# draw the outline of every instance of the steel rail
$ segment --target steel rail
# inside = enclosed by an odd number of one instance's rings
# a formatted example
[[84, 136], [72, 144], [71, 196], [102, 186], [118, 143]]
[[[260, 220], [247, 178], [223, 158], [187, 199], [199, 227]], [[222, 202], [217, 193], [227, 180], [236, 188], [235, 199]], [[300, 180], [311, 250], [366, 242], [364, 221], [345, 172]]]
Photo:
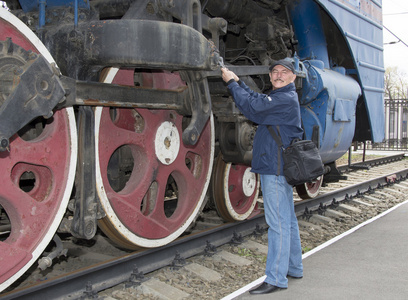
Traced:
[[[220, 225], [202, 232], [182, 237], [163, 247], [138, 251], [120, 257], [47, 280], [35, 285], [24, 288], [20, 288], [0, 295], [0, 299], [67, 299], [92, 298], [100, 291], [125, 282], [129, 285], [140, 283], [140, 279], [135, 280], [139, 274], [145, 274], [167, 266], [177, 267], [178, 262], [195, 255], [212, 251], [213, 247], [217, 247], [230, 242], [235, 242], [239, 243], [242, 237], [254, 233], [261, 233], [267, 227], [264, 215], [260, 214], [248, 220]], [[408, 168], [400, 171], [389, 174], [331, 192], [327, 193], [316, 198], [295, 203], [295, 211], [298, 216], [307, 211], [317, 210], [321, 206], [335, 201], [339, 202], [353, 198], [365, 193], [408, 178]]]
[[405, 153], [401, 153], [397, 154], [379, 158], [367, 160], [363, 162], [359, 162], [353, 163], [350, 165], [345, 165], [337, 166], [338, 170], [342, 173], [347, 171], [350, 170], [368, 167], [374, 166], [382, 164], [389, 163], [396, 161], [401, 160], [405, 158]]
[[299, 216], [308, 211], [313, 211], [318, 209], [318, 208], [334, 201], [340, 202], [350, 200], [355, 197], [359, 197], [365, 193], [370, 193], [376, 189], [380, 188], [380, 189], [387, 185], [391, 185], [396, 182], [407, 179], [408, 173], [408, 169], [398, 171], [372, 179], [330, 192], [326, 193], [315, 198], [306, 200], [296, 203], [295, 208], [295, 212], [297, 216]]
[[208, 242], [213, 246], [217, 247], [255, 232], [266, 225], [264, 215], [262, 214], [254, 217], [254, 218], [237, 223], [229, 223], [195, 234], [180, 238], [172, 243], [162, 247], [135, 252], [106, 262], [101, 263], [45, 281], [39, 284], [25, 288], [17, 289], [0, 296], [0, 298], [5, 300], [10, 299], [76, 299], [86, 297], [92, 298], [98, 292], [124, 282], [132, 283], [132, 278], [139, 272], [145, 274], [166, 266], [171, 266], [177, 263], [178, 258], [184, 259], [202, 253], [206, 253], [206, 248], [210, 248]]

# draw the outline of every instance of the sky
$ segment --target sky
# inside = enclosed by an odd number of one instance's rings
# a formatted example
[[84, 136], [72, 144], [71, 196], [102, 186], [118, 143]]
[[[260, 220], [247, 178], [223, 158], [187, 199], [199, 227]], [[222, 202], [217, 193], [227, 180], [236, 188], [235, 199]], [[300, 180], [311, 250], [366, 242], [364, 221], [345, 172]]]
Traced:
[[[384, 56], [384, 64], [385, 68], [390, 67], [397, 67], [399, 71], [404, 72], [408, 78], [408, 0], [382, 0], [383, 16], [383, 26], [387, 28], [383, 30]], [[392, 42], [396, 42], [395, 44], [387, 44]], [[389, 32], [390, 30], [394, 35]], [[400, 42], [397, 43], [400, 38]]]

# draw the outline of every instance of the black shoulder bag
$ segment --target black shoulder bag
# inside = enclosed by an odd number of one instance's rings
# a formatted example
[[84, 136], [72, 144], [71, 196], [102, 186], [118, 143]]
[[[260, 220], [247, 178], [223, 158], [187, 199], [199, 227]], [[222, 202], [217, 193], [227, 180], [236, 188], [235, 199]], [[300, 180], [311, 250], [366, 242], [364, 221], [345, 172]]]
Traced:
[[[294, 139], [288, 147], [284, 148], [280, 137], [279, 126], [277, 126], [278, 134], [275, 131], [269, 124], [267, 127], [277, 144], [279, 149], [282, 149], [282, 154], [284, 163], [283, 172], [288, 184], [293, 186], [303, 184], [311, 181], [324, 174], [324, 166], [322, 162], [321, 157], [315, 143], [310, 140], [306, 140]], [[278, 155], [278, 175], [280, 175], [280, 155]]]

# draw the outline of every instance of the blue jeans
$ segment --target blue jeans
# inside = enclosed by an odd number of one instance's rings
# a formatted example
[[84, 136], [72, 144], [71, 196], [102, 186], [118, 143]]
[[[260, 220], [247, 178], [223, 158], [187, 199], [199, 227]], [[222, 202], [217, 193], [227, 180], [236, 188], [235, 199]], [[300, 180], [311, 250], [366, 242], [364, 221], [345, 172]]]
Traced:
[[269, 226], [268, 233], [268, 250], [265, 275], [266, 274], [265, 282], [286, 289], [288, 285], [287, 274], [297, 277], [303, 276], [302, 252], [297, 219], [294, 211], [293, 194], [293, 189], [286, 181], [285, 176], [267, 175], [260, 175], [266, 221]]

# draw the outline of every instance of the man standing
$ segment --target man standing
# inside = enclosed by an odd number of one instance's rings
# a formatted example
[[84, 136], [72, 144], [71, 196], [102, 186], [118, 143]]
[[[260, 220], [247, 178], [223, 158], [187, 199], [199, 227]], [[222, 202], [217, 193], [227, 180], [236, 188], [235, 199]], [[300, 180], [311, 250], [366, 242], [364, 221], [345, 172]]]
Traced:
[[302, 253], [297, 219], [294, 211], [293, 196], [293, 188], [287, 183], [283, 173], [283, 160], [280, 151], [267, 126], [271, 125], [273, 129], [281, 135], [283, 146], [287, 147], [294, 138], [302, 138], [303, 132], [301, 125], [300, 108], [294, 82], [296, 77], [294, 68], [290, 60], [282, 59], [271, 65], [269, 74], [273, 89], [269, 95], [262, 94], [252, 91], [246, 84], [239, 80], [238, 76], [227, 68], [222, 68], [222, 78], [226, 82], [238, 108], [247, 118], [258, 125], [253, 144], [252, 172], [260, 174], [266, 222], [269, 226], [268, 233], [268, 250], [266, 266], [266, 279], [260, 286], [250, 291], [251, 294], [264, 294], [273, 292], [288, 286], [288, 277], [303, 278]]

